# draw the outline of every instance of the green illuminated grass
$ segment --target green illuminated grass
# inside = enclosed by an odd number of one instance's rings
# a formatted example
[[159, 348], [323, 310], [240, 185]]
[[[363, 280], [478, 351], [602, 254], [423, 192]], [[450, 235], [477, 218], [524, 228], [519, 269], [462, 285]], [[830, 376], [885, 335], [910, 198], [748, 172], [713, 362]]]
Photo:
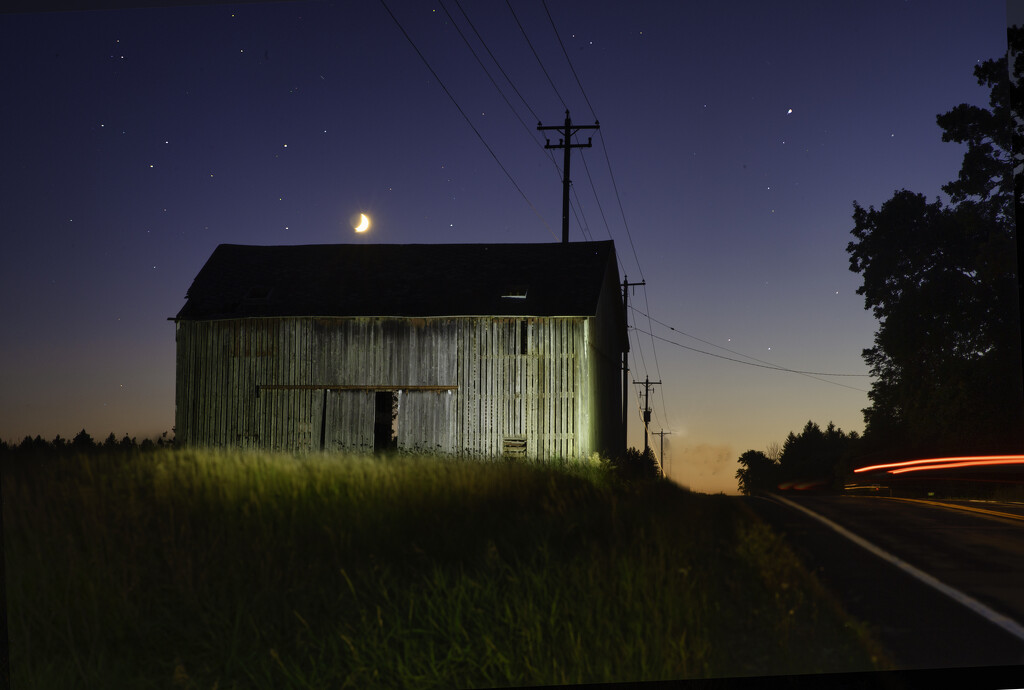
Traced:
[[19, 688], [328, 688], [469, 687], [872, 670], [883, 667], [882, 655], [826, 596], [778, 538], [732, 497], [691, 494], [665, 481], [627, 485], [614, 481], [603, 467], [583, 464], [551, 465], [396, 457], [383, 459], [162, 450], [140, 455], [116, 454], [5, 465], [3, 508], [12, 684]]

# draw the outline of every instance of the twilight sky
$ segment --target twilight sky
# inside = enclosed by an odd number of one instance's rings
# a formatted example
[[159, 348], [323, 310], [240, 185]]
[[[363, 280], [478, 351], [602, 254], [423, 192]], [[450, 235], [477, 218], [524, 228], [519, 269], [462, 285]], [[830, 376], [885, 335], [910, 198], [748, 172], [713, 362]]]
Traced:
[[[546, 242], [560, 238], [561, 178], [536, 124], [561, 125], [568, 107], [576, 124], [601, 124], [590, 149], [573, 149], [571, 240], [614, 238], [621, 272], [647, 285], [633, 292], [632, 377], [664, 381], [652, 394], [653, 431], [665, 429], [666, 468], [675, 479], [698, 490], [735, 492], [736, 457], [778, 441], [810, 420], [861, 432], [870, 381], [860, 351], [871, 344], [876, 323], [855, 291], [861, 280], [847, 268], [853, 201], [877, 207], [902, 187], [934, 198], [957, 173], [965, 147], [943, 142], [935, 117], [962, 102], [987, 105], [987, 94], [972, 77], [973, 65], [1006, 52], [1004, 0], [839, 0], [827, 2], [642, 2], [546, 0], [491, 0], [385, 0], [414, 47], [380, 1], [353, 2], [292, 2], [4, 15], [0, 19], [0, 119], [4, 140], [0, 185], [4, 245], [0, 267], [0, 438], [72, 436], [83, 427], [94, 436], [157, 436], [174, 424], [174, 316], [192, 280], [217, 244]], [[810, 376], [743, 364], [722, 357], [798, 370], [860, 376]], [[372, 230], [357, 237], [349, 221], [358, 212], [371, 216]], [[643, 425], [635, 414], [630, 425], [630, 444], [643, 447]], [[417, 47], [459, 106], [455, 105], [418, 55]]]

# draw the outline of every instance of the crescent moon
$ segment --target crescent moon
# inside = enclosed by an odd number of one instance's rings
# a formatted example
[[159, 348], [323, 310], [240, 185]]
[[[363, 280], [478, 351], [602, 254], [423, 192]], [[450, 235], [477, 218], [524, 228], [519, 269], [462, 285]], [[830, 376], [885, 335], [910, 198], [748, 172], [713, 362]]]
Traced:
[[370, 221], [368, 217], [364, 214], [360, 214], [360, 221], [358, 225], [354, 227], [355, 232], [360, 233], [364, 232], [368, 229], [370, 225]]

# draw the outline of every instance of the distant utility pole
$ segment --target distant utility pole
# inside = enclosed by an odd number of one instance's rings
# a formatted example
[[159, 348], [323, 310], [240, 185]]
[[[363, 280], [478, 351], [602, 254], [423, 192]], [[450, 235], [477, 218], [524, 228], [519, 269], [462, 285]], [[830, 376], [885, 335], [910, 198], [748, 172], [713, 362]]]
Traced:
[[[622, 452], [626, 450], [628, 444], [627, 435], [628, 407], [628, 357], [629, 349], [628, 326], [622, 353], [622, 405], [621, 409], [622, 421]], [[645, 286], [645, 279], [638, 283], [628, 283], [628, 276], [624, 276], [624, 280], [622, 284], [623, 294], [624, 320], [624, 324], [628, 324], [628, 288], [636, 286]]]
[[538, 121], [537, 130], [555, 130], [563, 135], [558, 144], [551, 144], [549, 139], [546, 139], [545, 149], [564, 149], [563, 168], [563, 196], [562, 219], [562, 243], [569, 243], [568, 227], [569, 221], [570, 159], [570, 149], [575, 148], [584, 148], [592, 146], [592, 138], [588, 137], [587, 144], [571, 144], [571, 136], [581, 129], [599, 129], [599, 121], [595, 121], [595, 125], [579, 125], [573, 128], [569, 114], [569, 110], [567, 108], [565, 121], [563, 126], [544, 126]]
[[645, 433], [644, 455], [646, 455], [649, 449], [648, 436], [648, 427], [651, 417], [651, 411], [649, 407], [649, 391], [651, 386], [656, 385], [661, 385], [661, 381], [653, 382], [649, 382], [649, 377], [645, 377], [645, 382], [634, 381], [634, 384], [643, 384], [645, 387], [643, 416]]
[[661, 430], [663, 431], [653, 433], [660, 436], [660, 448], [659, 461], [661, 465], [662, 475], [663, 477], [665, 475], [664, 468], [664, 435], [671, 435], [672, 432]]

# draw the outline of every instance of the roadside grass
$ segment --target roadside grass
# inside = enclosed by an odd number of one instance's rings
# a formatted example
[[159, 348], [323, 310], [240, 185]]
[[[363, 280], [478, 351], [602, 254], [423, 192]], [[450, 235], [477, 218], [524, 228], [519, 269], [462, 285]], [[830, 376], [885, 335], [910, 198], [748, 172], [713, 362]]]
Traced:
[[890, 667], [881, 651], [802, 568], [782, 540], [732, 497], [692, 494], [666, 481], [622, 483], [600, 464], [495, 462], [398, 456], [382, 458], [163, 449], [145, 453], [3, 460], [3, 517], [12, 685], [19, 688], [313, 688], [482, 687], [878, 670]]

